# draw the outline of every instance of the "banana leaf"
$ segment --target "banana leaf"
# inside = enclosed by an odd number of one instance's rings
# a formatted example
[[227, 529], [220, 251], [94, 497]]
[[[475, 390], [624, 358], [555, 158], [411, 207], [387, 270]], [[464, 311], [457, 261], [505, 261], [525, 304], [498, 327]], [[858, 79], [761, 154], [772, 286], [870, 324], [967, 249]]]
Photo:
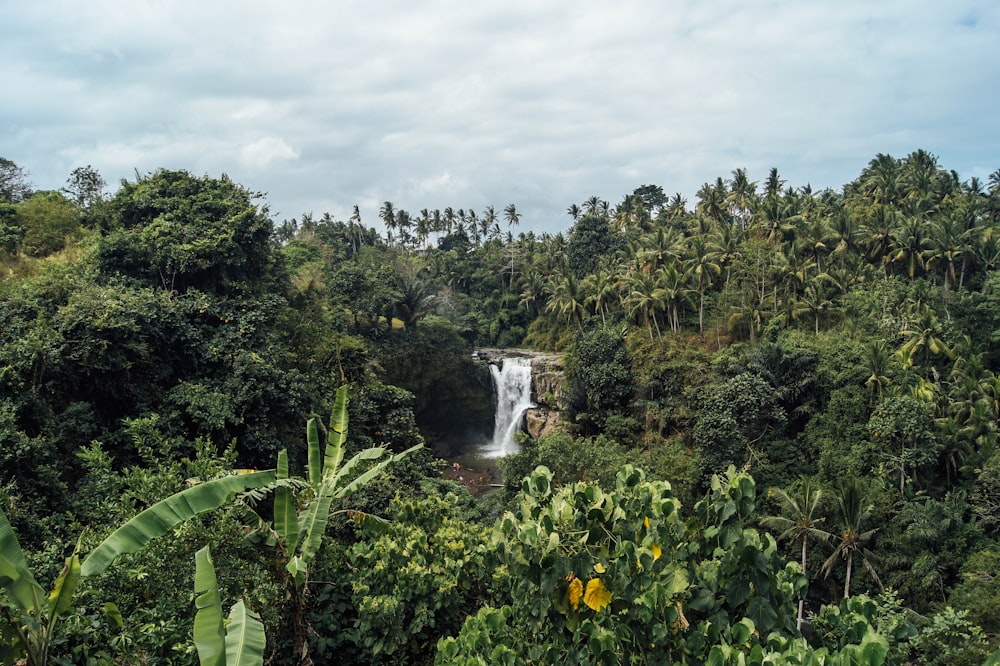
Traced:
[[344, 446], [347, 437], [348, 423], [347, 405], [348, 401], [347, 385], [339, 388], [336, 394], [335, 403], [331, 415], [328, 436], [328, 443], [326, 448], [323, 475], [336, 474], [344, 457]]
[[221, 604], [216, 575], [209, 548], [205, 546], [196, 553], [196, 567], [194, 584], [196, 612], [193, 632], [195, 644], [201, 666], [226, 666], [226, 643]]
[[[298, 518], [295, 500], [291, 488], [281, 486], [275, 489], [274, 504], [274, 522], [275, 530], [281, 538], [285, 541], [290, 552], [294, 551], [298, 540]], [[278, 454], [277, 480], [288, 479], [288, 460], [287, 451], [283, 449]]]
[[275, 481], [276, 475], [274, 469], [225, 477], [206, 482], [187, 489], [169, 497], [143, 511], [113, 532], [83, 561], [81, 572], [83, 576], [97, 575], [107, 569], [115, 558], [123, 554], [136, 552], [153, 539], [162, 536], [179, 524], [198, 514], [215, 509], [226, 503], [234, 493], [265, 486]]
[[317, 487], [321, 481], [323, 462], [319, 444], [318, 424], [315, 418], [310, 418], [307, 422], [307, 479], [310, 484]]
[[57, 618], [71, 607], [75, 592], [81, 577], [81, 565], [78, 553], [74, 552], [70, 557], [66, 558], [64, 568], [56, 580], [53, 589], [48, 598], [48, 606], [49, 630], [50, 634]]
[[[345, 497], [364, 485], [383, 470], [388, 465], [402, 459], [422, 448], [422, 445], [418, 444], [406, 450], [381, 461], [368, 470], [357, 477], [344, 486], [336, 490], [334, 497], [338, 499]], [[337, 476], [334, 483], [335, 487], [339, 484], [344, 475], [343, 473], [347, 471], [354, 459], [351, 460]], [[365, 452], [360, 452], [356, 458]]]
[[243, 601], [239, 600], [231, 609], [229, 615], [230, 622], [226, 634], [226, 665], [231, 666], [259, 666], [263, 664], [266, 642], [266, 637], [264, 627], [258, 616], [252, 611], [246, 607]]
[[40, 611], [44, 606], [45, 597], [43, 588], [36, 582], [28, 567], [21, 548], [14, 532], [4, 512], [0, 509], [0, 585], [6, 592], [9, 598], [23, 611], [31, 610]]

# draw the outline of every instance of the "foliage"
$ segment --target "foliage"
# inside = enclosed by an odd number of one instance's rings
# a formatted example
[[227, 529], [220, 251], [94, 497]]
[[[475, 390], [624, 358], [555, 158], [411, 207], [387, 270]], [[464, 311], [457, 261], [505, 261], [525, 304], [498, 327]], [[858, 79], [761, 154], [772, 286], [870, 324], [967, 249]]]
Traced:
[[956, 611], [948, 606], [932, 617], [929, 625], [922, 628], [917, 636], [911, 640], [912, 648], [919, 663], [929, 666], [973, 666], [984, 663], [989, 653], [988, 643], [982, 629], [967, 620], [967, 611]]
[[[697, 518], [686, 524], [668, 483], [646, 480], [641, 472], [627, 465], [619, 471], [614, 490], [604, 492], [598, 486], [578, 483], [554, 490], [551, 473], [542, 466], [524, 481], [519, 510], [501, 517], [493, 536], [498, 558], [508, 574], [509, 605], [483, 609], [468, 620], [458, 636], [439, 642], [439, 663], [489, 663], [493, 660], [515, 659], [537, 664], [568, 660], [574, 663], [665, 663], [687, 658], [703, 659], [717, 642], [756, 642], [756, 636], [789, 627], [793, 613], [789, 598], [805, 581], [793, 566], [786, 569], [779, 563], [774, 540], [744, 525], [753, 512], [753, 481], [732, 471], [724, 478], [714, 477], [711, 492], [696, 507]], [[745, 634], [734, 626], [752, 627]]]
[[263, 664], [266, 641], [263, 625], [257, 615], [246, 608], [241, 599], [234, 605], [229, 613], [228, 626], [224, 627], [220, 597], [214, 567], [208, 546], [196, 553], [196, 571], [194, 580], [195, 602], [197, 610], [194, 623], [194, 638], [201, 666], [254, 666]]
[[755, 470], [767, 466], [767, 445], [771, 439], [782, 433], [787, 423], [787, 415], [782, 407], [779, 394], [763, 379], [757, 375], [746, 372], [737, 375], [718, 387], [707, 396], [693, 430], [694, 443], [699, 447], [707, 470], [718, 472], [733, 464], [748, 465]]
[[489, 576], [483, 562], [485, 538], [484, 529], [454, 517], [453, 497], [416, 500], [394, 500], [386, 516], [390, 521], [383, 533], [360, 539], [350, 549], [348, 555], [352, 568], [348, 574], [356, 616], [353, 627], [345, 629], [362, 651], [364, 663], [422, 663], [432, 656], [439, 636], [458, 632], [466, 616], [477, 607], [484, 595]]
[[602, 428], [614, 414], [626, 411], [632, 394], [632, 380], [629, 360], [621, 329], [602, 327], [578, 336], [565, 362], [567, 400], [572, 418], [586, 427], [591, 426]]

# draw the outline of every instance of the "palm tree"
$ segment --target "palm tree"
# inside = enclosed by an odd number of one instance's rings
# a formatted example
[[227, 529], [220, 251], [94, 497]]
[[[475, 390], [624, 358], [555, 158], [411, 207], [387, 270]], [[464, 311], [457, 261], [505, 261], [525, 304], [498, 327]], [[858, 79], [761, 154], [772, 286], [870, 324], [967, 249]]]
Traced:
[[730, 191], [726, 198], [732, 218], [737, 220], [744, 231], [750, 225], [756, 205], [757, 198], [756, 193], [756, 182], [749, 181], [745, 168], [738, 168], [732, 172], [733, 179], [730, 183]]
[[706, 238], [700, 235], [692, 238], [689, 248], [691, 267], [696, 279], [696, 290], [699, 296], [699, 305], [698, 309], [699, 321], [699, 334], [704, 335], [704, 307], [705, 295], [721, 271], [721, 267], [715, 259], [715, 254], [711, 249]]
[[606, 314], [608, 307], [608, 301], [615, 295], [616, 287], [616, 276], [610, 270], [598, 269], [597, 271], [586, 276], [583, 280], [581, 286], [586, 294], [585, 303], [593, 305], [595, 311], [601, 315], [602, 323], [606, 325]]
[[653, 339], [653, 328], [655, 325], [657, 337], [661, 335], [655, 312], [663, 307], [660, 291], [657, 286], [655, 277], [640, 270], [633, 270], [627, 278], [628, 294], [625, 298], [624, 305], [628, 308], [630, 316], [641, 314], [646, 325], [650, 338]]
[[574, 203], [568, 207], [566, 212], [570, 216], [574, 223], [578, 221], [582, 214], [582, 210], [578, 204]]
[[600, 215], [607, 202], [604, 202], [601, 198], [596, 195], [592, 195], [586, 199], [584, 203], [583, 210], [587, 215]]
[[392, 231], [396, 226], [396, 215], [394, 205], [389, 201], [385, 201], [379, 212], [379, 216], [382, 220], [386, 229], [387, 241], [391, 246], [392, 240]]
[[689, 287], [689, 274], [680, 270], [676, 261], [663, 266], [656, 271], [657, 287], [657, 296], [667, 311], [671, 330], [675, 333], [679, 331], [680, 311], [682, 305], [690, 303], [694, 290]]
[[874, 567], [875, 555], [864, 546], [876, 533], [878, 529], [864, 530], [865, 524], [871, 516], [872, 506], [864, 503], [864, 499], [855, 479], [851, 479], [839, 488], [837, 495], [837, 504], [838, 532], [833, 538], [835, 545], [834, 551], [824, 563], [821, 570], [827, 578], [839, 558], [847, 561], [844, 588], [844, 599], [849, 598], [853, 567], [853, 561], [856, 554], [860, 558], [863, 566], [881, 588], [881, 582]]
[[510, 283], [512, 289], [514, 284], [515, 264], [515, 246], [512, 240], [512, 229], [519, 224], [522, 214], [517, 212], [515, 204], [511, 203], [504, 208], [504, 218], [508, 225], [508, 234], [511, 238], [510, 246], [511, 250]]
[[483, 216], [480, 220], [480, 234], [484, 241], [488, 239], [495, 224], [497, 219], [496, 211], [492, 205], [490, 205], [483, 211]]
[[549, 298], [545, 308], [546, 312], [554, 313], [560, 319], [564, 318], [569, 322], [575, 322], [581, 332], [583, 328], [582, 322], [586, 310], [583, 291], [573, 274], [569, 272], [560, 278], [555, 276], [550, 281], [547, 286], [546, 291]]
[[679, 192], [673, 195], [669, 200], [663, 211], [667, 218], [671, 220], [682, 218], [687, 212], [686, 208], [687, 202], [686, 198]]
[[885, 388], [891, 382], [889, 371], [891, 362], [887, 344], [885, 340], [878, 339], [872, 341], [865, 347], [864, 356], [865, 368], [870, 373], [864, 384], [881, 399]]
[[894, 254], [891, 262], [900, 262], [906, 266], [907, 275], [911, 280], [915, 278], [918, 268], [922, 271], [925, 267], [925, 258], [928, 251], [931, 247], [931, 242], [927, 235], [926, 223], [918, 218], [912, 217], [899, 227], [893, 235]]
[[901, 358], [913, 358], [918, 351], [923, 350], [924, 354], [924, 365], [928, 366], [930, 354], [952, 356], [951, 351], [940, 337], [939, 324], [938, 318], [932, 309], [924, 303], [918, 303], [913, 309], [917, 315], [913, 323], [899, 334], [907, 339], [897, 352]]
[[[825, 541], [831, 539], [833, 535], [819, 527], [824, 518], [817, 515], [822, 504], [823, 494], [821, 489], [814, 488], [809, 477], [802, 475], [799, 480], [798, 494], [794, 497], [784, 490], [774, 488], [769, 491], [768, 496], [777, 498], [782, 515], [778, 516], [769, 516], [762, 519], [762, 524], [769, 529], [783, 530], [778, 536], [778, 540], [787, 539], [793, 541], [801, 541], [801, 565], [804, 575], [807, 571], [807, 545], [810, 538]], [[799, 600], [797, 622], [797, 630], [801, 630], [804, 607], [804, 598]]]
[[797, 299], [792, 315], [796, 318], [801, 315], [807, 314], [813, 316], [815, 335], [819, 334], [821, 319], [826, 315], [840, 313], [839, 309], [835, 307], [834, 303], [828, 296], [824, 286], [825, 280], [820, 278], [826, 274], [822, 274], [812, 280], [805, 290], [802, 296]]

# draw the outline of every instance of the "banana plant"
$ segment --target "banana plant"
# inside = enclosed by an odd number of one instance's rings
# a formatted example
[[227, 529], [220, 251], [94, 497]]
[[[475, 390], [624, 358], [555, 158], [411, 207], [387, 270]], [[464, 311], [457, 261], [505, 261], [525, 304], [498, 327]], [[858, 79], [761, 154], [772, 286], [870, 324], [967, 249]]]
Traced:
[[196, 553], [196, 569], [194, 583], [196, 611], [194, 626], [194, 640], [201, 666], [262, 666], [264, 659], [266, 638], [263, 624], [255, 613], [247, 608], [241, 599], [230, 609], [228, 626], [224, 626], [221, 602], [216, 575], [209, 548], [207, 545]]
[[[348, 423], [347, 407], [348, 397], [346, 385], [338, 389], [327, 430], [327, 443], [321, 448], [318, 420], [312, 417], [307, 423], [307, 499], [300, 513], [290, 487], [278, 487], [275, 492], [274, 509], [274, 529], [288, 558], [286, 568], [298, 588], [303, 587], [307, 580], [309, 566], [319, 549], [330, 517], [349, 510], [331, 511], [333, 502], [346, 497], [372, 480], [388, 465], [413, 453], [423, 445], [417, 445], [397, 454], [385, 457], [385, 447], [374, 447], [362, 450], [343, 463]], [[289, 478], [287, 452], [283, 449], [278, 455], [277, 476], [279, 480]], [[374, 463], [362, 472], [358, 473], [365, 463]]]
[[7, 633], [8, 637], [0, 647], [0, 663], [14, 663], [23, 657], [30, 666], [43, 666], [47, 663], [58, 618], [70, 608], [73, 596], [81, 578], [81, 566], [78, 553], [79, 543], [70, 557], [66, 558], [64, 567], [54, 584], [52, 591], [46, 594], [29, 569], [22, 550], [5, 514], [0, 509], [0, 586], [5, 591], [9, 605], [0, 598], [0, 635]]
[[[100, 574], [120, 555], [138, 551], [151, 540], [166, 534], [179, 524], [199, 514], [219, 508], [236, 493], [267, 486], [275, 482], [276, 470], [250, 471], [205, 482], [179, 492], [151, 506], [121, 526], [110, 535], [81, 562], [79, 555], [79, 543], [58, 577], [51, 592], [46, 594], [28, 567], [23, 551], [5, 514], [0, 509], [0, 589], [4, 590], [6, 598], [0, 598], [0, 663], [24, 663], [17, 660], [26, 659], [29, 666], [44, 666], [48, 664], [58, 619], [70, 609], [74, 595], [82, 577]], [[114, 623], [121, 625], [121, 613], [111, 604], [105, 604], [105, 612]]]
[[[370, 524], [377, 524], [381, 519], [349, 509], [332, 510], [334, 501], [344, 498], [370, 482], [389, 465], [421, 449], [421, 444], [387, 457], [385, 447], [374, 447], [362, 450], [344, 462], [348, 423], [347, 405], [348, 401], [347, 385], [337, 390], [331, 413], [325, 446], [321, 446], [320, 425], [316, 418], [309, 419], [306, 430], [307, 448], [306, 479], [297, 485], [290, 483], [288, 459], [286, 450], [279, 451], [276, 474], [278, 482], [275, 490], [272, 537], [289, 575], [288, 582], [295, 661], [298, 666], [308, 666], [313, 663], [309, 654], [308, 625], [305, 616], [305, 588], [308, 583], [309, 568], [321, 546], [331, 516], [347, 513]], [[292, 488], [301, 489], [297, 494]]]

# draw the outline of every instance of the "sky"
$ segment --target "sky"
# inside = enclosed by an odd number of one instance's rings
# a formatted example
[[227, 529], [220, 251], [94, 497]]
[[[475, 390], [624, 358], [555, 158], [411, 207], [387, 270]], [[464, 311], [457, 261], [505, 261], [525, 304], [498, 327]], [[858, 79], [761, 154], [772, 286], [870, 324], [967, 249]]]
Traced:
[[75, 167], [91, 165], [112, 185], [164, 167], [214, 176], [224, 173], [251, 190], [264, 192], [274, 221], [326, 213], [345, 221], [357, 204], [365, 224], [379, 227], [378, 211], [384, 200], [409, 211], [517, 206], [521, 231], [562, 232], [571, 225], [566, 208], [595, 194], [614, 205], [640, 185], [656, 184], [695, 203], [699, 186], [742, 167], [760, 183], [775, 166], [788, 185], [841, 189], [880, 152], [902, 157], [919, 148], [929, 151], [964, 180], [1000, 169], [1000, 3], [995, 0], [617, 0], [402, 1], [112, 0], [0, 0], [0, 154], [26, 170], [35, 189], [59, 189]]

